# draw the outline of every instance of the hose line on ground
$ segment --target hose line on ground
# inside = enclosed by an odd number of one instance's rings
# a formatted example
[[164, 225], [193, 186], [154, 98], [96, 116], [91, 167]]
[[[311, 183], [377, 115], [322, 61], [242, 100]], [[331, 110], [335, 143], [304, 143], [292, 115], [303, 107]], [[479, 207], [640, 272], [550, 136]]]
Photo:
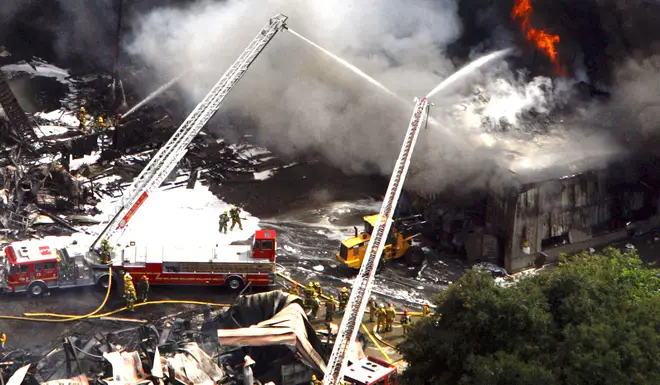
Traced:
[[[194, 301], [180, 300], [160, 300], [156, 301], [151, 301], [139, 303], [135, 304], [133, 308], [138, 307], [150, 305], [167, 304], [181, 304], [204, 305], [216, 307], [230, 307], [230, 304], [226, 304], [207, 302]], [[86, 318], [99, 318], [118, 313], [129, 308], [125, 305], [124, 307], [110, 311], [105, 313], [97, 314], [92, 315]], [[49, 313], [26, 313], [24, 314], [32, 316], [35, 315], [47, 315], [51, 317], [62, 318], [67, 318], [71, 316], [69, 315]]]
[[[30, 317], [31, 314], [32, 316], [39, 315], [45, 315], [50, 313], [26, 313], [26, 316], [0, 316], [0, 319], [15, 320], [29, 321], [40, 322], [68, 322], [82, 319], [91, 317], [103, 309], [107, 302], [109, 298], [111, 292], [112, 286], [112, 279], [109, 279], [108, 286], [104, 299], [100, 305], [94, 311], [84, 315], [61, 315], [63, 319], [57, 319], [35, 318]], [[112, 275], [112, 270], [113, 269], [109, 268], [109, 274]]]

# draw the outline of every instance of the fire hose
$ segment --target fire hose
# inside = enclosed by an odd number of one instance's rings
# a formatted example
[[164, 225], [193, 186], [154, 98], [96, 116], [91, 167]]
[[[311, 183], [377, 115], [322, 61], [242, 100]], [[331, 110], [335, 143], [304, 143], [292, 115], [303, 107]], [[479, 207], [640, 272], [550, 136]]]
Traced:
[[[20, 316], [0, 315], [0, 319], [27, 321], [38, 322], [51, 322], [55, 323], [68, 322], [84, 319], [95, 318], [99, 318], [118, 313], [128, 309], [127, 306], [104, 313], [98, 314], [105, 306], [110, 296], [112, 285], [112, 280], [110, 279], [104, 300], [95, 310], [87, 314], [83, 315], [48, 313], [25, 313], [25, 316]], [[151, 301], [135, 304], [134, 307], [162, 304], [181, 304], [204, 305], [219, 307], [229, 307], [229, 304], [221, 304], [217, 303], [196, 301], [176, 300], [161, 300], [157, 301]], [[35, 318], [38, 317], [52, 317], [61, 319], [43, 318]]]
[[[109, 282], [105, 297], [101, 304], [94, 311], [84, 315], [63, 315], [65, 319], [55, 319], [33, 318], [29, 316], [42, 315], [49, 315], [49, 313], [26, 313], [26, 316], [0, 316], [0, 319], [19, 320], [27, 321], [54, 322], [68, 322], [91, 317], [103, 309], [107, 302], [109, 298], [111, 292], [112, 284], [111, 278], [108, 282]], [[112, 270], [113, 269], [109, 268], [109, 274], [112, 274]]]

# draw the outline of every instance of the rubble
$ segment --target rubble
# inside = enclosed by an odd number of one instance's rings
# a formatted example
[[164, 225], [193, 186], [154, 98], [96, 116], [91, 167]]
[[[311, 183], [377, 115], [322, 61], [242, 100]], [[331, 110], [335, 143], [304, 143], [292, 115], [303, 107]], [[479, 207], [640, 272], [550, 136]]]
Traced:
[[136, 324], [130, 319], [112, 318], [85, 321], [59, 337], [43, 355], [10, 348], [0, 352], [0, 374], [5, 385], [13, 375], [25, 376], [25, 384], [71, 385], [184, 384], [194, 385], [229, 384], [242, 384], [244, 357], [248, 355], [254, 360], [254, 377], [263, 383], [272, 381], [278, 384], [294, 384], [302, 378], [308, 382], [312, 371], [325, 371], [323, 359], [318, 352], [322, 349], [321, 342], [302, 309], [302, 300], [296, 296], [275, 291], [261, 294], [240, 296], [231, 308], [214, 313], [208, 308], [201, 311], [190, 311]]

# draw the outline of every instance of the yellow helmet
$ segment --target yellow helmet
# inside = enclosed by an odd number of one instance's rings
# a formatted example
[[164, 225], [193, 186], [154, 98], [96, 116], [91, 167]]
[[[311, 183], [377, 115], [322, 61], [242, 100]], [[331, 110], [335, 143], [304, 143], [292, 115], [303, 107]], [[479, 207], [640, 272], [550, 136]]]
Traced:
[[318, 380], [317, 379], [316, 375], [312, 374], [312, 380], [314, 381]]
[[314, 286], [316, 287], [320, 287], [320, 282], [316, 281], [315, 283], [314, 281]]
[[313, 282], [309, 282], [308, 287], [313, 288], [314, 287], [314, 283]]
[[313, 297], [318, 297], [318, 293], [316, 292], [314, 292], [313, 295]]
[[224, 214], [227, 215], [228, 215], [228, 211], [225, 211]]
[[348, 291], [347, 287], [344, 287], [340, 290], [343, 292], [347, 292]]
[[332, 300], [334, 300], [334, 295], [330, 295], [330, 297], [328, 297]]
[[80, 109], [81, 112], [85, 112], [86, 110], [85, 106], [81, 106]]

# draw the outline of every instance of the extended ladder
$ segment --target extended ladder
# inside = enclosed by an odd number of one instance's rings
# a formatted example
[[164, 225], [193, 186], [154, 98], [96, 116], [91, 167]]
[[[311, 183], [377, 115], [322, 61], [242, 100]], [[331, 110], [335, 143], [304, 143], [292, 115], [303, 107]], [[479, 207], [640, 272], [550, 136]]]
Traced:
[[323, 381], [324, 385], [338, 385], [343, 378], [342, 374], [346, 368], [348, 354], [355, 340], [368, 302], [377, 268], [392, 224], [392, 217], [396, 208], [408, 170], [419, 131], [428, 115], [429, 104], [426, 98], [416, 101], [416, 106], [397, 161], [377, 220], [374, 227], [361, 268], [354, 282], [351, 294], [338, 333]]
[[191, 142], [218, 110], [221, 103], [227, 95], [246, 72], [249, 67], [281, 28], [286, 28], [285, 23], [287, 16], [280, 14], [269, 20], [268, 24], [253, 40], [202, 101], [196, 107], [165, 145], [154, 156], [149, 163], [135, 179], [130, 187], [123, 197], [114, 214], [110, 216], [108, 224], [92, 244], [89, 249], [93, 251], [102, 239], [107, 239], [112, 244], [113, 236], [119, 231], [125, 228], [127, 223], [152, 191], [158, 188], [163, 183], [186, 153]]

